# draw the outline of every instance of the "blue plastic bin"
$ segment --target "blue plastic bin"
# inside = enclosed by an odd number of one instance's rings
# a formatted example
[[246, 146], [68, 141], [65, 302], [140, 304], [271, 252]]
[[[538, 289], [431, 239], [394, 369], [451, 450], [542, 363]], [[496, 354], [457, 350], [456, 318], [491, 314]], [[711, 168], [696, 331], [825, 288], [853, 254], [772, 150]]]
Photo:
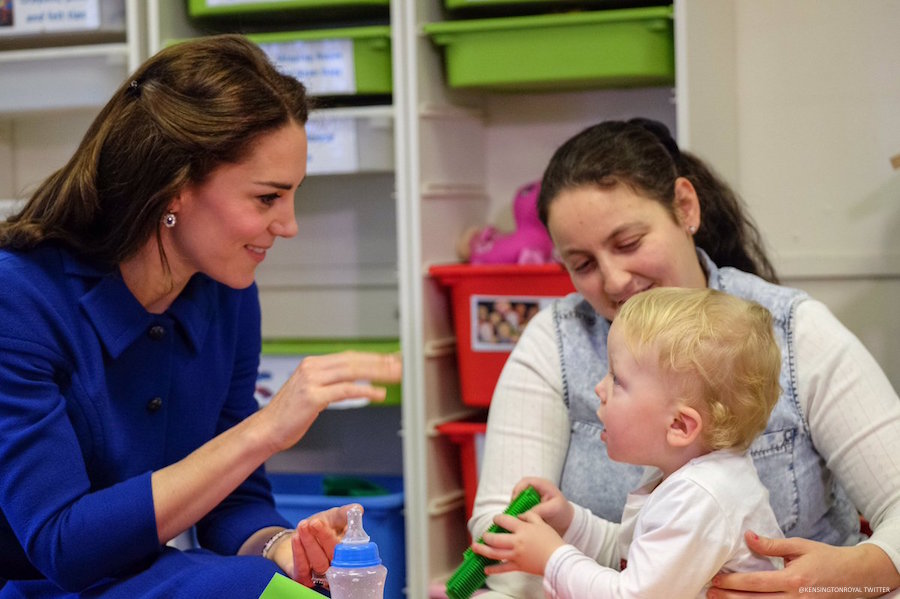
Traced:
[[377, 543], [382, 561], [388, 570], [384, 595], [385, 599], [404, 599], [406, 582], [405, 527], [403, 512], [404, 502], [402, 477], [369, 475], [355, 476], [386, 489], [387, 493], [382, 495], [351, 496], [325, 495], [324, 475], [312, 474], [293, 474], [273, 473], [269, 475], [272, 485], [276, 507], [292, 524], [321, 510], [350, 503], [358, 503], [364, 507], [363, 526], [373, 542]]

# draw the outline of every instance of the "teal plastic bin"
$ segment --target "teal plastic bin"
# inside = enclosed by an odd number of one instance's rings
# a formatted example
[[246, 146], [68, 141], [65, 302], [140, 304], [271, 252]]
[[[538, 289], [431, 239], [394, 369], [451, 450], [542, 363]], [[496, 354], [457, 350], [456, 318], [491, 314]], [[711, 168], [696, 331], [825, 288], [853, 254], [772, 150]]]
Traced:
[[[276, 507], [287, 520], [294, 524], [317, 512], [350, 503], [358, 503], [364, 507], [363, 526], [372, 541], [378, 545], [380, 557], [388, 572], [385, 584], [384, 599], [401, 599], [405, 598], [406, 575], [404, 505], [404, 498], [402, 477], [370, 475], [352, 476], [328, 476], [316, 474], [292, 474], [278, 473], [269, 475], [273, 490]], [[347, 495], [329, 495], [337, 489], [344, 489]], [[374, 490], [382, 491], [382, 494], [371, 494]]]
[[549, 90], [666, 85], [674, 83], [674, 38], [671, 6], [631, 9], [605, 10], [485, 19], [469, 19], [426, 24], [425, 31], [435, 44], [445, 50], [446, 81], [450, 87], [504, 90]]

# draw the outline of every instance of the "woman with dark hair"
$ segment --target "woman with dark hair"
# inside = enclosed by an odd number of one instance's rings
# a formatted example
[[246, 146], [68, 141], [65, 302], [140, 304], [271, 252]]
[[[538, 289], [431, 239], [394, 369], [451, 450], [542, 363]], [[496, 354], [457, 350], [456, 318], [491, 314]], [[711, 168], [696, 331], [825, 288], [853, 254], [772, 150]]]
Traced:
[[[856, 596], [876, 596], [900, 584], [900, 399], [869, 352], [824, 306], [801, 291], [780, 286], [756, 230], [736, 195], [695, 156], [680, 150], [663, 124], [643, 119], [603, 122], [579, 133], [559, 147], [544, 173], [538, 209], [577, 291], [534, 316], [512, 352], [496, 386], [491, 405], [478, 491], [469, 528], [477, 539], [509, 501], [513, 486], [524, 476], [550, 478], [573, 503], [586, 507], [608, 522], [603, 551], [592, 558], [618, 568], [617, 531], [626, 495], [638, 485], [640, 468], [610, 461], [602, 441], [595, 385], [607, 374], [606, 343], [610, 324], [627, 298], [653, 287], [709, 287], [760, 303], [772, 313], [782, 355], [781, 394], [763, 435], [749, 449], [785, 537], [784, 541], [756, 537], [748, 530], [746, 542], [756, 553], [786, 558], [784, 571], [717, 575], [709, 597], [746, 597], [755, 591], [801, 595], [801, 586], [816, 587], [818, 597], [849, 587], [861, 587]], [[540, 579], [510, 572], [488, 578], [491, 589], [516, 597], [543, 596]], [[870, 540], [860, 534], [860, 511], [875, 530]]]
[[[351, 396], [383, 400], [385, 391], [357, 380], [398, 381], [401, 367], [398, 357], [351, 352], [306, 358], [265, 408], [259, 409], [253, 396], [260, 352], [260, 306], [253, 274], [276, 239], [297, 234], [293, 195], [306, 175], [308, 100], [302, 83], [278, 73], [260, 49], [240, 36], [222, 35], [181, 43], [160, 51], [136, 71], [103, 108], [70, 161], [41, 185], [22, 210], [0, 226], [0, 464], [0, 578], [9, 579], [0, 597], [258, 597], [276, 571], [309, 585], [327, 566], [347, 514], [337, 507], [298, 525], [287, 521], [275, 510], [263, 463], [275, 453], [294, 445], [328, 404]], [[181, 551], [166, 544], [193, 528], [200, 548]]]

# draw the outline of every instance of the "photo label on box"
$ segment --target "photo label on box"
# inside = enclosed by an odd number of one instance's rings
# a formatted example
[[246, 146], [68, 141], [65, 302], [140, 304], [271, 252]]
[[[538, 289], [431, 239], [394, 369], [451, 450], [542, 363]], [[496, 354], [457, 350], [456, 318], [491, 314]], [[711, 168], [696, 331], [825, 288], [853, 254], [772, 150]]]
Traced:
[[356, 81], [352, 39], [326, 39], [324, 40], [290, 41], [259, 44], [280, 71], [296, 78], [304, 83], [310, 95], [340, 95], [356, 93]]
[[512, 297], [496, 296], [472, 295], [470, 299], [471, 345], [474, 352], [510, 352], [530, 319], [544, 307], [553, 302], [556, 298], [550, 297], [516, 296]]

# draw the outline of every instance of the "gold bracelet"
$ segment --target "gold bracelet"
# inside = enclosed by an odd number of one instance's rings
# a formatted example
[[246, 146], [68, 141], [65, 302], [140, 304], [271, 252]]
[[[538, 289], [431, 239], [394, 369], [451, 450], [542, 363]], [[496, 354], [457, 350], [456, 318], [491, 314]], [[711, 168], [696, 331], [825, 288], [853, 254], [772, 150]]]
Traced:
[[263, 558], [269, 559], [268, 553], [279, 540], [284, 536], [293, 532], [293, 529], [282, 529], [274, 534], [267, 540], [262, 549], [261, 554]]

